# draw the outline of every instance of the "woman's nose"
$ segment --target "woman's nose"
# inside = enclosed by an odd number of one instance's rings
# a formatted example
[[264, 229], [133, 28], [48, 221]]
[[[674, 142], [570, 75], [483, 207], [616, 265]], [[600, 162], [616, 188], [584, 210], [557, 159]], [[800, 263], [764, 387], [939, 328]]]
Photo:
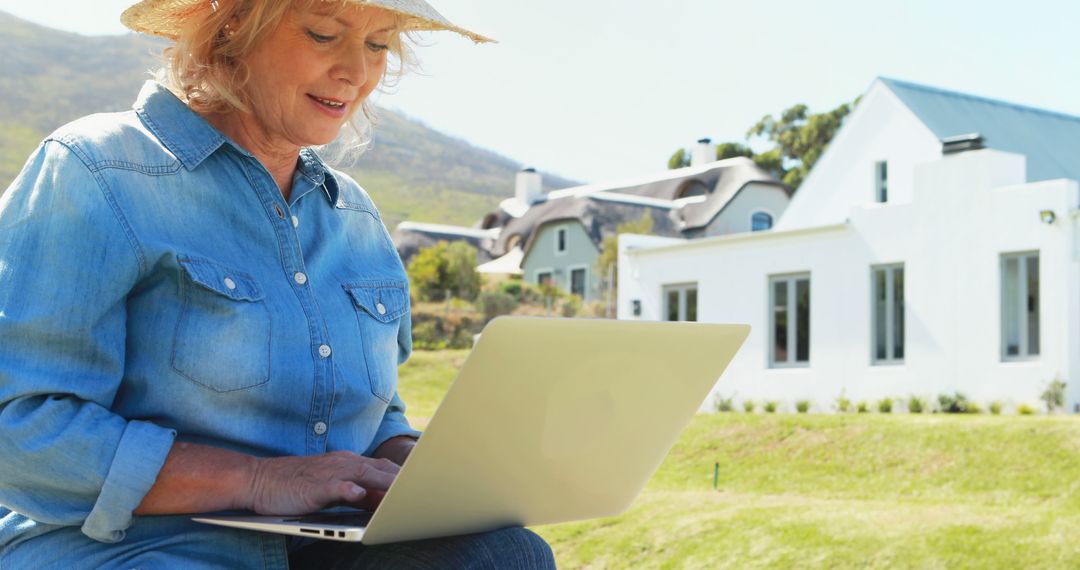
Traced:
[[366, 59], [362, 50], [350, 50], [350, 53], [342, 57], [336, 66], [332, 70], [333, 78], [344, 81], [353, 86], [360, 86], [365, 84], [368, 72]]

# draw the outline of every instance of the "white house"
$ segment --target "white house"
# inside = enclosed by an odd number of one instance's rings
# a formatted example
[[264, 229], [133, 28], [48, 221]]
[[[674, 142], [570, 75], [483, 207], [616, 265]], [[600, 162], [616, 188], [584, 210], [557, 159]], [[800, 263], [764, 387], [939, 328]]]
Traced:
[[1080, 214], [1080, 118], [880, 78], [874, 82], [771, 231], [689, 241], [625, 235], [620, 241], [619, 318], [749, 323], [753, 332], [714, 391], [737, 399], [808, 400], [824, 411], [841, 395], [856, 400], [962, 393], [975, 401], [1037, 404], [1040, 393], [1054, 377], [1067, 381], [1067, 408], [1080, 410]]

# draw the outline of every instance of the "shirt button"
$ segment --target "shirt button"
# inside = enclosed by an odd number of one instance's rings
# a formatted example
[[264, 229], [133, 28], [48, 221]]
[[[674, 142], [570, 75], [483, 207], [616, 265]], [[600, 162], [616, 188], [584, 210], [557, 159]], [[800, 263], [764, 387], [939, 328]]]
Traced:
[[376, 308], [377, 312], [381, 315], [385, 315], [387, 311], [385, 306], [381, 303], [377, 303]]
[[306, 275], [302, 272], [298, 272], [294, 274], [294, 279], [297, 284], [302, 285], [306, 284], [308, 279]]
[[328, 428], [327, 424], [321, 421], [314, 424], [313, 430], [316, 435], [322, 435], [326, 433]]
[[294, 228], [298, 228], [299, 224], [299, 220], [297, 216], [292, 216], [291, 219]]
[[226, 277], [223, 282], [227, 289], [231, 290], [235, 290], [236, 289], [236, 285], [234, 281], [230, 278]]
[[332, 352], [330, 346], [324, 344], [319, 347], [319, 355], [324, 358], [326, 358], [330, 356]]

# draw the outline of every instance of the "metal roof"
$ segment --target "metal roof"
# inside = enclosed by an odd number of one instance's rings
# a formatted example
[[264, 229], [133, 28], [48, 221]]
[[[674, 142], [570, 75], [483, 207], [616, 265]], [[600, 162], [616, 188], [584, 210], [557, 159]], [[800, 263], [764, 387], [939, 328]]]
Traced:
[[986, 147], [1027, 156], [1028, 182], [1065, 178], [1080, 181], [1080, 117], [945, 90], [882, 77], [880, 81], [888, 88], [941, 140], [976, 133], [982, 135]]

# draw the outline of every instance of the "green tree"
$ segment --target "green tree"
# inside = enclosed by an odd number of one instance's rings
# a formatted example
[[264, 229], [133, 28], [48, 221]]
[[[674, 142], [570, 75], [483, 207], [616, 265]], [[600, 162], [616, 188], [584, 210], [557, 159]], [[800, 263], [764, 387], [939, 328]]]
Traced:
[[[824, 152], [854, 105], [858, 104], [858, 98], [853, 104], [843, 104], [830, 111], [814, 114], [809, 113], [808, 107], [803, 104], [797, 104], [783, 111], [778, 119], [770, 115], [764, 117], [747, 131], [747, 141], [755, 138], [770, 142], [772, 147], [757, 154], [747, 144], [736, 142], [727, 142], [717, 145], [716, 160], [741, 156], [751, 158], [761, 167], [796, 191], [811, 169]], [[680, 147], [669, 159], [669, 168], [673, 169], [689, 165], [691, 153]]]
[[469, 300], [475, 299], [480, 289], [480, 274], [476, 271], [477, 261], [477, 250], [465, 242], [449, 243], [441, 240], [436, 245], [420, 250], [409, 263], [407, 270], [412, 288], [420, 299], [426, 301], [443, 301], [448, 295]]
[[744, 157], [753, 158], [754, 154], [752, 150], [748, 146], [735, 142], [728, 142], [717, 145], [716, 160], [723, 160], [736, 157]]
[[[617, 226], [615, 235], [606, 236], [603, 240], [600, 254], [595, 263], [595, 269], [600, 277], [602, 290], [605, 296], [610, 288], [611, 294], [611, 299], [617, 298], [617, 289], [618, 277], [617, 272], [618, 250], [618, 236], [625, 233], [640, 234], [651, 234], [653, 227], [653, 219], [647, 211], [640, 219], [621, 223]], [[611, 282], [607, 282], [610, 270]]]
[[690, 155], [684, 148], [678, 148], [669, 159], [668, 164], [668, 169], [675, 169], [689, 166], [690, 160]]
[[763, 163], [759, 161], [760, 165], [793, 189], [798, 187], [821, 156], [851, 110], [851, 104], [845, 103], [830, 111], [810, 115], [807, 105], [797, 104], [787, 109], [776, 119], [771, 115], [765, 116], [748, 130], [747, 137], [760, 137], [772, 142], [776, 146], [768, 152], [778, 151], [780, 161], [773, 156]]

